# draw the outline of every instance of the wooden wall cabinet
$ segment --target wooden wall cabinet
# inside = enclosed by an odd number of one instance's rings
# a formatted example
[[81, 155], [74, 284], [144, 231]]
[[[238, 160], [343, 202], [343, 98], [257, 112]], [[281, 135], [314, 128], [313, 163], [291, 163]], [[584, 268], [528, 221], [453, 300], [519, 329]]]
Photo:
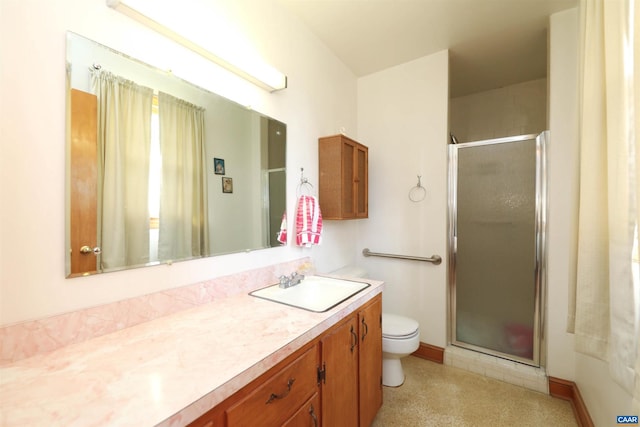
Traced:
[[381, 295], [377, 295], [357, 311], [328, 330], [318, 338], [291, 355], [257, 379], [193, 422], [192, 427], [286, 426], [291, 427], [355, 427], [369, 427], [382, 404], [382, 362]]
[[323, 219], [355, 219], [368, 217], [368, 148], [362, 144], [344, 135], [336, 135], [319, 138], [319, 201]]

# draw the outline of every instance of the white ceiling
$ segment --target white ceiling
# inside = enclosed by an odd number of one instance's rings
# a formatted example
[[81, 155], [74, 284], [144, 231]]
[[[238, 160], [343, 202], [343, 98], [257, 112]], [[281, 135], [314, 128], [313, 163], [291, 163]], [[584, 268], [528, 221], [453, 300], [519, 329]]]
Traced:
[[577, 6], [577, 0], [278, 0], [296, 15], [359, 77], [446, 49], [450, 49], [450, 96], [455, 97], [539, 78], [545, 77], [547, 70], [546, 60], [548, 16], [556, 12]]

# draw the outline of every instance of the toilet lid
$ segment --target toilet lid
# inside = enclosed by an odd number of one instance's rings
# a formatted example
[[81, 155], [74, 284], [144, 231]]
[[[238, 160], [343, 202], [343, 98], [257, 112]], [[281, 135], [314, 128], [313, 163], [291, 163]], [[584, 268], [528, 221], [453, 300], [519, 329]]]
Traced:
[[382, 313], [382, 330], [383, 336], [398, 337], [413, 335], [418, 329], [419, 325], [416, 320], [403, 316], [385, 313]]

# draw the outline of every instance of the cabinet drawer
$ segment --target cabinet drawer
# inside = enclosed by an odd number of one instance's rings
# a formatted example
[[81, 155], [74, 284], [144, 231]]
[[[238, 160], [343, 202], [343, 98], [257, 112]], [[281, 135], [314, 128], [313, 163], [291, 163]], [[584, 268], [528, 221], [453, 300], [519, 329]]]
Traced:
[[226, 410], [227, 427], [252, 426], [279, 426], [296, 412], [317, 390], [317, 362], [318, 352], [315, 345], [290, 364], [272, 376], [244, 399]]

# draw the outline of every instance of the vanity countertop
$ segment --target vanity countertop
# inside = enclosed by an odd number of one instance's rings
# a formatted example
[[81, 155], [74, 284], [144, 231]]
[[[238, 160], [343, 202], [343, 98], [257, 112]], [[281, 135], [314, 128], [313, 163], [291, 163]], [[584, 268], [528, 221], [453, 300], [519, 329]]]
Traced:
[[371, 286], [325, 313], [315, 313], [256, 298], [245, 294], [228, 297], [80, 343], [67, 346], [48, 354], [36, 356], [0, 367], [0, 426], [182, 426], [194, 420], [345, 317], [383, 290], [383, 282], [366, 280]]

